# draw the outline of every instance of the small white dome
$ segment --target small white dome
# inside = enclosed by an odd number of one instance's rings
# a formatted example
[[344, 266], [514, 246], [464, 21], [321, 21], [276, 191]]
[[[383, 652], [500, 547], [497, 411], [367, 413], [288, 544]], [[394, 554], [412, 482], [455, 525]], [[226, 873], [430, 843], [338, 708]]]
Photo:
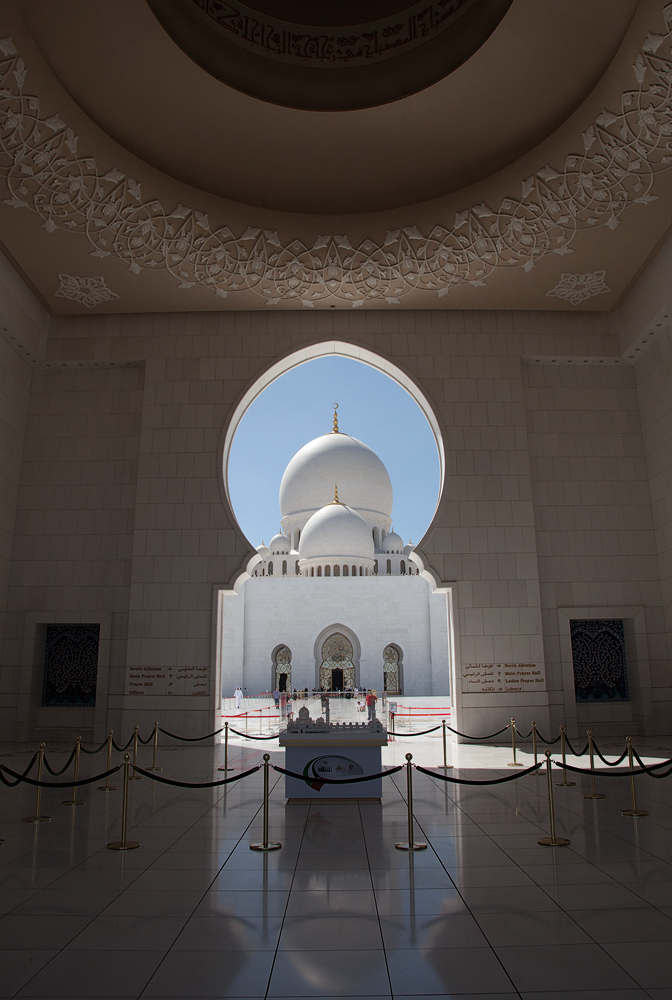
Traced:
[[408, 556], [413, 550], [414, 552], [415, 545], [409, 541], [410, 542], [408, 544], [404, 546], [403, 550], [404, 554]]
[[393, 499], [390, 478], [380, 458], [364, 443], [344, 433], [328, 433], [308, 443], [297, 452], [289, 463], [282, 478], [279, 495], [283, 531], [302, 529], [313, 514], [330, 501], [336, 484], [341, 495], [367, 522], [370, 527], [389, 528]]
[[347, 562], [365, 559], [372, 562], [374, 555], [373, 541], [370, 529], [362, 517], [353, 509], [341, 503], [334, 502], [318, 510], [308, 521], [301, 535], [299, 546], [299, 554], [301, 559], [343, 560]]
[[269, 544], [270, 554], [289, 554], [291, 547], [290, 541], [283, 533], [277, 533], [271, 540]]
[[382, 547], [382, 551], [386, 553], [400, 552], [404, 549], [403, 540], [396, 532], [391, 532], [385, 536]]
[[263, 543], [255, 548], [256, 550], [261, 557], [265, 560], [269, 557], [270, 553], [270, 548]]

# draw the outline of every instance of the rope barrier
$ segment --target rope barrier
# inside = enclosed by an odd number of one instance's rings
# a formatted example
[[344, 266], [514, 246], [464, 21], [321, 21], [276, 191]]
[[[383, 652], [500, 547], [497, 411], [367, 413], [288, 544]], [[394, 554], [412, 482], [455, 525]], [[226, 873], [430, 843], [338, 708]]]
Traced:
[[486, 736], [480, 737], [475, 737], [462, 733], [451, 727], [447, 726], [446, 728], [457, 735], [464, 738], [471, 739], [479, 741], [493, 738], [508, 730], [511, 724], [507, 724], [507, 725], [498, 731], [492, 734]]
[[[14, 787], [21, 782], [29, 784], [36, 787], [57, 788], [67, 788], [90, 784], [120, 770], [122, 765], [117, 765], [109, 771], [104, 772], [93, 777], [85, 779], [81, 779], [76, 782], [72, 781], [62, 782], [46, 782], [29, 778], [14, 771], [8, 768], [4, 765], [0, 765], [0, 781], [8, 787]], [[14, 782], [9, 782], [3, 777], [2, 771], [6, 771], [10, 775], [18, 780]]]
[[603, 756], [595, 742], [593, 742], [593, 747], [595, 752], [605, 765], [612, 767], [618, 766], [628, 755], [627, 747], [623, 752], [615, 761], [611, 762], [609, 761]]
[[[217, 735], [223, 731], [223, 727], [212, 733], [200, 737], [192, 738], [182, 737], [171, 733], [159, 727], [159, 731], [165, 735], [178, 740], [186, 742], [196, 742], [211, 738]], [[128, 745], [132, 742], [132, 737]]]
[[129, 739], [127, 743], [123, 746], [119, 746], [113, 739], [112, 741], [112, 745], [116, 750], [120, 752], [124, 752], [133, 742], [135, 737], [134, 733]]
[[438, 730], [442, 728], [440, 725], [424, 731], [403, 733], [396, 730], [392, 731], [386, 731], [387, 735], [392, 735], [396, 737], [408, 737], [424, 735], [431, 733]]
[[550, 740], [546, 740], [537, 730], [537, 735], [540, 740], [547, 745], [553, 745], [560, 741], [561, 737], [560, 735], [554, 739]]
[[[641, 767], [646, 768], [646, 773], [652, 778], [667, 778], [672, 772], [672, 767], [663, 774], [654, 774], [651, 768], [647, 768], [644, 762], [633, 746], [632, 750], [632, 754], [637, 760], [637, 762]], [[654, 764], [651, 766], [655, 767], [658, 765]], [[627, 748], [625, 753], [627, 756]]]
[[155, 781], [178, 787], [193, 788], [208, 788], [227, 784], [244, 778], [252, 774], [261, 769], [261, 764], [256, 766], [246, 771], [228, 778], [222, 779], [216, 781], [201, 783], [187, 783], [165, 778], [152, 773], [136, 766], [133, 767], [134, 770]]
[[542, 766], [541, 762], [527, 769], [506, 776], [502, 778], [486, 780], [476, 780], [462, 779], [451, 776], [438, 774], [419, 765], [415, 765], [417, 770], [434, 778], [437, 778], [443, 781], [459, 784], [484, 786], [497, 784], [519, 779], [536, 771]]
[[275, 734], [268, 736], [254, 736], [237, 731], [229, 727], [229, 732], [233, 733], [241, 737], [252, 740], [266, 740], [277, 739], [279, 735], [279, 732]]
[[320, 776], [312, 777], [308, 775], [295, 773], [276, 765], [272, 765], [274, 770], [291, 777], [302, 781], [311, 782], [319, 781], [320, 783], [331, 784], [342, 784], [359, 783], [382, 778], [393, 774], [403, 769], [403, 765], [396, 766], [386, 771], [375, 774], [351, 778], [337, 779], [331, 779]]
[[90, 755], [94, 755], [98, 753], [106, 747], [107, 743], [107, 739], [105, 739], [96, 750], [88, 750], [83, 746], [81, 746], [81, 751], [86, 754]]
[[141, 744], [145, 745], [149, 744], [152, 740], [154, 736], [154, 732], [153, 730], [149, 737], [145, 740], [141, 738], [138, 734], [138, 740]]
[[[38, 753], [35, 753], [32, 758], [27, 767], [21, 775], [19, 780], [12, 782], [3, 782], [9, 787], [14, 787], [20, 783], [20, 779], [25, 777], [32, 769], [36, 762], [38, 757]], [[4, 765], [0, 765], [0, 771], [3, 769], [9, 770]]]
[[73, 760], [77, 751], [77, 747], [75, 745], [65, 765], [59, 770], [52, 769], [45, 754], [44, 759], [44, 765], [51, 775], [55, 776], [59, 776], [65, 772], [69, 767]]
[[[637, 770], [608, 771], [586, 768], [582, 768], [567, 764], [563, 764], [556, 760], [553, 763], [557, 766], [569, 771], [588, 775], [593, 774], [603, 776], [625, 776], [645, 774], [649, 774], [664, 767], [670, 767], [672, 764], [672, 758], [650, 766], [643, 765]], [[655, 773], [653, 776], [659, 777]], [[633, 755], [637, 756], [635, 751]]]
[[577, 753], [572, 746], [565, 732], [565, 742], [571, 753], [575, 756], [579, 757], [583, 756], [588, 752], [589, 748], [589, 743], [587, 742], [585, 746], [581, 752]]

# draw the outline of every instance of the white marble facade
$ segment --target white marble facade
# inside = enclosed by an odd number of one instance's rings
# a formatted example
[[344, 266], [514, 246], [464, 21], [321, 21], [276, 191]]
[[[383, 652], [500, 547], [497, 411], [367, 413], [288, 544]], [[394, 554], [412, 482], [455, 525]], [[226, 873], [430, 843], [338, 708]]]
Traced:
[[[0, 288], [2, 379], [0, 386], [3, 461], [0, 533], [0, 609], [3, 632], [0, 715], [5, 731], [18, 737], [95, 732], [162, 719], [168, 727], [197, 734], [214, 727], [222, 681], [217, 639], [218, 613], [254, 552], [235, 524], [222, 475], [222, 458], [232, 418], [252, 388], [298, 352], [368, 353], [383, 370], [396, 372], [424, 402], [440, 434], [445, 457], [445, 481], [435, 519], [416, 549], [431, 588], [446, 601], [454, 626], [452, 693], [459, 727], [478, 732], [505, 723], [511, 714], [555, 727], [569, 718], [584, 726], [587, 707], [574, 705], [563, 622], [574, 609], [603, 609], [637, 623], [636, 652], [628, 666], [637, 698], [616, 706], [596, 706], [591, 720], [614, 731], [668, 733], [672, 727], [671, 615], [672, 577], [672, 480], [670, 474], [672, 354], [668, 301], [672, 264], [672, 243], [665, 243], [616, 312], [562, 311], [532, 312], [433, 310], [180, 313], [51, 317], [5, 259]], [[41, 627], [47, 622], [101, 622], [100, 697], [95, 709], [41, 709]], [[535, 690], [477, 693], [462, 677], [468, 665], [513, 663], [539, 666], [543, 680]], [[370, 579], [371, 599], [390, 580]], [[270, 677], [268, 650], [261, 674]]]

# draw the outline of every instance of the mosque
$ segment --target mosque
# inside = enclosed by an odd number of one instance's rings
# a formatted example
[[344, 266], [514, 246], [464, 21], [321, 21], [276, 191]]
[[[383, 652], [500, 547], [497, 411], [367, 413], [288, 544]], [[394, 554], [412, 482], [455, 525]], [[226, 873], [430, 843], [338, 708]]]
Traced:
[[424, 567], [411, 542], [406, 545], [392, 527], [393, 492], [388, 472], [378, 456], [362, 442], [339, 430], [338, 417], [334, 410], [333, 430], [305, 444], [289, 462], [280, 485], [281, 531], [266, 544], [259, 545], [224, 608], [221, 630], [223, 693], [239, 684], [248, 691], [304, 689], [344, 690], [362, 686], [397, 695], [449, 695], [451, 674], [446, 593], [435, 592], [423, 574]]
[[[672, 882], [669, 776], [627, 775], [627, 746], [648, 763], [672, 761], [672, 2], [657, 0], [1, 0], [0, 19], [0, 842], [0, 993], [5, 997], [139, 999], [495, 997], [508, 1000], [669, 1000], [671, 994]], [[246, 412], [266, 386], [326, 355], [368, 365], [403, 387], [429, 422], [441, 466], [437, 508], [422, 538], [394, 523], [390, 477], [347, 417], [310, 427], [279, 484], [280, 518], [257, 549], [235, 519], [227, 473], [233, 441]], [[285, 802], [273, 699], [247, 700], [237, 719], [221, 702], [240, 683], [254, 696], [279, 688], [385, 688], [408, 713], [381, 753], [382, 801], [352, 778], [353, 801], [330, 803], [327, 783], [308, 802]], [[532, 722], [546, 741], [567, 737], [578, 754], [591, 736], [608, 763], [587, 775], [588, 750], [568, 781], [558, 741], [532, 749]], [[410, 716], [451, 700], [445, 758], [438, 716]], [[336, 720], [357, 739], [354, 717]]]

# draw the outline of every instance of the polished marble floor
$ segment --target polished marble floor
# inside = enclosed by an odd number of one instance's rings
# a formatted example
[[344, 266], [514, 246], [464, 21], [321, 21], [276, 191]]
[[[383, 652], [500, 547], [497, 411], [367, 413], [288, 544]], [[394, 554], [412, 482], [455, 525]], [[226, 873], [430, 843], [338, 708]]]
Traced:
[[[549, 832], [545, 777], [528, 776], [501, 786], [461, 787], [416, 773], [414, 781], [416, 836], [428, 842], [428, 850], [411, 855], [395, 850], [395, 842], [407, 839], [404, 772], [385, 780], [383, 802], [285, 804], [281, 777], [272, 771], [271, 838], [282, 841], [282, 850], [263, 856], [248, 849], [261, 835], [261, 772], [225, 789], [189, 790], [145, 780], [132, 782], [130, 835], [141, 845], [124, 855], [105, 849], [119, 834], [121, 792], [103, 793], [91, 785], [82, 791], [84, 807], [61, 806], [64, 790], [45, 791], [43, 805], [52, 822], [37, 827], [20, 822], [33, 810], [34, 790], [0, 788], [0, 834], [6, 841], [0, 852], [0, 997], [132, 1000], [136, 998], [443, 997], [495, 1000], [520, 997], [526, 1000], [672, 1000], [672, 780], [637, 779], [641, 807], [651, 811], [647, 818], [626, 819], [620, 813], [630, 803], [627, 778], [598, 778], [604, 801], [584, 800], [589, 782], [556, 791], [558, 831], [571, 839], [569, 848], [544, 848], [536, 840]], [[184, 746], [160, 748], [161, 775], [189, 782], [221, 777], [222, 748]], [[472, 779], [509, 775], [507, 748], [450, 746], [453, 774]], [[422, 765], [440, 763], [441, 741], [435, 736], [401, 739], [384, 751], [386, 764], [402, 761], [409, 748]], [[233, 739], [229, 762], [240, 772], [258, 761], [266, 749], [278, 764], [283, 757], [274, 740], [263, 744]], [[18, 771], [29, 759], [28, 750], [0, 746], [0, 762]], [[647, 748], [647, 760], [672, 755], [663, 741]], [[100, 770], [101, 756], [85, 759], [85, 774]], [[140, 763], [149, 764], [151, 751], [142, 749]], [[54, 765], [65, 759], [51, 748]]]

